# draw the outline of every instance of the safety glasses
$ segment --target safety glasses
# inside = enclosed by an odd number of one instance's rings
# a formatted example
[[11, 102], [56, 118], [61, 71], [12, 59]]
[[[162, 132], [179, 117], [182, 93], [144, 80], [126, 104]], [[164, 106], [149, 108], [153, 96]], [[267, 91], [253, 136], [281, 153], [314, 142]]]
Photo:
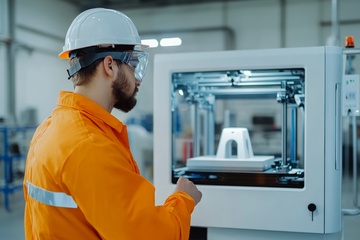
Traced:
[[139, 51], [133, 51], [129, 52], [122, 52], [118, 54], [120, 52], [114, 52], [114, 56], [112, 53], [111, 55], [113, 58], [124, 63], [128, 65], [134, 69], [134, 72], [135, 78], [141, 82], [146, 72], [148, 61], [148, 54], [147, 52]]
[[68, 79], [69, 79], [82, 68], [89, 66], [91, 64], [97, 60], [101, 58], [105, 58], [107, 56], [112, 56], [115, 60], [119, 61], [128, 65], [134, 69], [134, 75], [137, 80], [141, 82], [146, 72], [147, 67], [148, 63], [148, 53], [143, 51], [129, 51], [127, 52], [104, 52], [96, 53], [89, 55], [85, 56], [80, 60], [71, 65], [67, 71], [69, 76]]

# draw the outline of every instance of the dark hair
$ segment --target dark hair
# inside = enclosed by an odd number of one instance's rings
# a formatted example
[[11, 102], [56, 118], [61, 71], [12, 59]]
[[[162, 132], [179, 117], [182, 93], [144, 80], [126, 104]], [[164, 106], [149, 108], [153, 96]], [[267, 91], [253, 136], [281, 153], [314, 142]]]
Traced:
[[[83, 68], [73, 75], [71, 79], [73, 82], [74, 86], [78, 86], [83, 84], [87, 82], [94, 74], [98, 65], [103, 61], [103, 58], [97, 60], [88, 66]], [[78, 59], [76, 57], [69, 61], [78, 61]], [[79, 58], [81, 58], [80, 56]]]

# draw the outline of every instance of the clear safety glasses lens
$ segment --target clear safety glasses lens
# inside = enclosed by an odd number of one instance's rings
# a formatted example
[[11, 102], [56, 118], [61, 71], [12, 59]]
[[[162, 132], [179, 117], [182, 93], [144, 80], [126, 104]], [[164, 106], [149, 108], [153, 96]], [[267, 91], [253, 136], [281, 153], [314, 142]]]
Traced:
[[136, 79], [141, 82], [143, 79], [146, 72], [147, 67], [148, 63], [148, 54], [147, 52], [139, 51], [134, 51], [132, 52], [128, 52], [129, 55], [128, 56], [124, 62], [128, 65], [134, 69], [134, 74]]

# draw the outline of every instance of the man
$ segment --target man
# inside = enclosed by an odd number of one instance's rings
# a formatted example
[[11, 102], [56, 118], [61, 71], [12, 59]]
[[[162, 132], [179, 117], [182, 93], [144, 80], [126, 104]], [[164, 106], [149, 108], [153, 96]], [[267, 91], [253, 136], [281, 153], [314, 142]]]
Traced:
[[59, 57], [63, 59], [70, 59], [69, 78], [74, 82], [74, 92], [60, 92], [57, 105], [50, 116], [39, 126], [32, 139], [28, 155], [24, 180], [25, 212], [25, 231], [26, 239], [83, 239], [90, 240], [95, 239], [138, 240], [151, 239], [162, 240], [179, 239], [184, 240], [189, 238], [190, 217], [195, 205], [201, 200], [202, 194], [192, 182], [185, 178], [179, 179], [174, 193], [168, 197], [163, 206], [155, 206], [154, 187], [146, 179], [139, 175], [139, 171], [130, 151], [126, 127], [110, 113], [114, 107], [128, 113], [136, 104], [136, 95], [146, 69], [148, 55], [143, 50], [137, 29], [129, 18], [120, 12], [101, 8], [86, 10], [75, 18], [68, 30], [65, 41], [65, 45]]

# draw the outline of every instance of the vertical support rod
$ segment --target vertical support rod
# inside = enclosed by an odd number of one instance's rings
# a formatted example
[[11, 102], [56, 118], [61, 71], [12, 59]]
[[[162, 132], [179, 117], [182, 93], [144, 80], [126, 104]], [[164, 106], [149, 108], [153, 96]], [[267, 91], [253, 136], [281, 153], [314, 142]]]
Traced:
[[202, 119], [202, 134], [203, 134], [202, 138], [204, 143], [203, 147], [203, 151], [204, 155], [209, 155], [209, 148], [210, 144], [209, 139], [210, 134], [209, 131], [209, 117], [210, 108], [206, 108], [206, 113]]
[[207, 130], [208, 134], [208, 149], [207, 154], [210, 155], [214, 155], [215, 153], [215, 124], [214, 109], [214, 105], [211, 105], [208, 110], [207, 112], [208, 116], [208, 126]]
[[199, 130], [200, 124], [199, 123], [200, 119], [199, 114], [199, 108], [198, 103], [195, 103], [194, 106], [194, 121], [193, 138], [193, 156], [196, 157], [200, 155], [200, 141], [199, 134], [200, 128]]
[[286, 4], [287, 0], [280, 0], [280, 47], [282, 48], [286, 47]]
[[332, 27], [332, 31], [331, 36], [333, 43], [334, 46], [340, 46], [340, 39], [339, 22], [339, 16], [338, 12], [339, 7], [338, 0], [332, 0], [332, 13], [331, 17]]
[[173, 149], [173, 151], [171, 151], [172, 167], [172, 169], [175, 169], [177, 167], [176, 152], [177, 151], [181, 151], [176, 148], [176, 136], [180, 133], [178, 133], [175, 131], [179, 129], [176, 128], [177, 120], [177, 113], [178, 109], [175, 108], [173, 103], [172, 101], [171, 118], [171, 127], [172, 131], [171, 136], [171, 149]]
[[284, 165], [287, 164], [287, 101], [285, 100], [282, 104], [282, 160]]
[[14, 43], [15, 29], [15, 1], [11, 0], [9, 1], [8, 2], [8, 10], [9, 16], [8, 14], [9, 30], [9, 40], [6, 44], [6, 56], [7, 62], [6, 60], [7, 76], [7, 110], [8, 116], [12, 117], [15, 122], [16, 122], [16, 103], [15, 98], [16, 100], [15, 81], [15, 47]]
[[290, 160], [292, 163], [296, 163], [297, 153], [297, 115], [297, 108], [292, 108], [291, 111], [291, 139], [290, 143], [291, 149], [290, 156]]
[[302, 122], [301, 120], [302, 128], [302, 159], [299, 164], [300, 164], [300, 167], [301, 165], [304, 170], [305, 168], [305, 112], [304, 108], [301, 108], [302, 118], [301, 117]]
[[4, 189], [5, 205], [5, 209], [8, 210], [9, 210], [9, 203], [10, 185], [9, 187], [10, 181], [10, 162], [11, 160], [9, 154], [8, 132], [8, 131], [5, 127], [3, 131], [4, 137], [4, 172], [5, 184]]

